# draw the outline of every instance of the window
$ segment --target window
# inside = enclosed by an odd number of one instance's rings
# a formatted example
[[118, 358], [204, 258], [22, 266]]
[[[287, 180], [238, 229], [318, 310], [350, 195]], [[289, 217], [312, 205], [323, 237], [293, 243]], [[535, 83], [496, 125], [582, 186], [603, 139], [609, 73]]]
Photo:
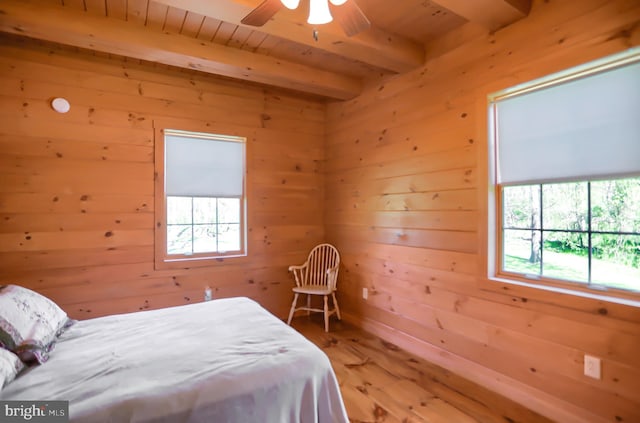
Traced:
[[183, 264], [187, 260], [202, 260], [245, 255], [245, 198], [244, 194], [245, 138], [169, 129], [158, 130], [156, 150], [156, 169], [158, 173], [156, 184], [156, 266], [161, 267], [169, 263]]
[[569, 284], [580, 289], [614, 290], [640, 292], [640, 118], [640, 48], [613, 57], [490, 96], [490, 126], [493, 157], [491, 169], [495, 195], [491, 220], [496, 234], [490, 246], [497, 252], [489, 268], [492, 276], [565, 287]]

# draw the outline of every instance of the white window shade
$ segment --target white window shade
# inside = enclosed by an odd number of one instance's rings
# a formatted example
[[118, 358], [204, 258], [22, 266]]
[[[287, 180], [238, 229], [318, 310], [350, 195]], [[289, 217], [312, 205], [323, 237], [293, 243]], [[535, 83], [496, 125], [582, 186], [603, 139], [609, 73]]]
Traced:
[[224, 139], [188, 137], [165, 131], [165, 187], [166, 195], [173, 196], [233, 197], [243, 195], [244, 167], [244, 142]]
[[497, 137], [497, 171], [499, 183], [519, 183], [561, 180], [571, 180], [640, 174], [640, 61], [542, 88], [500, 99], [494, 102], [496, 118], [494, 123]]

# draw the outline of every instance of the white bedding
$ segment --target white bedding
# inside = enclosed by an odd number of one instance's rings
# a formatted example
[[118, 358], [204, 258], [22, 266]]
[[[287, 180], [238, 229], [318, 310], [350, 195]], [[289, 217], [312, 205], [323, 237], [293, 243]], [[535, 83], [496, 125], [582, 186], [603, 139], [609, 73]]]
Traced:
[[316, 346], [249, 298], [233, 298], [151, 311], [103, 317], [78, 322], [61, 336], [47, 363], [27, 370], [0, 392], [1, 400], [70, 400], [70, 420], [76, 422], [245, 422], [276, 423], [295, 422], [340, 423], [348, 421], [336, 379], [327, 356]]

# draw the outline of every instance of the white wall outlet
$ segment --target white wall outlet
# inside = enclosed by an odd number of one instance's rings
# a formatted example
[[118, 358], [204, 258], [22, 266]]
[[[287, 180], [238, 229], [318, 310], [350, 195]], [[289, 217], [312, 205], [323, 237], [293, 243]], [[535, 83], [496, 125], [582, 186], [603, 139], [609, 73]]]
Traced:
[[368, 288], [364, 287], [363, 286], [362, 295], [363, 299], [367, 300], [368, 298]]
[[585, 354], [584, 359], [584, 375], [599, 380], [601, 379], [601, 361], [599, 358]]
[[204, 291], [204, 301], [211, 301], [212, 299], [212, 290], [210, 287], [206, 287]]

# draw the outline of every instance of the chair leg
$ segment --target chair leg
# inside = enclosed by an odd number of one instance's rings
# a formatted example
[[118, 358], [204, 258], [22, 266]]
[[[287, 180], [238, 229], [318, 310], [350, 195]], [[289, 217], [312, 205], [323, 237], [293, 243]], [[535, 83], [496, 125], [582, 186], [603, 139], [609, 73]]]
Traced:
[[307, 316], [310, 316], [311, 312], [310, 307], [311, 309], [311, 295], [309, 294], [307, 294]]
[[290, 311], [288, 318], [287, 324], [290, 325], [297, 303], [299, 293], [295, 293], [294, 298]]
[[329, 330], [329, 323], [328, 304], [328, 295], [325, 295], [324, 298], [324, 312], [325, 328], [325, 332], [328, 332]]
[[333, 303], [335, 308], [338, 319], [341, 320], [340, 310], [338, 304], [337, 300], [336, 299], [335, 292], [332, 292]]

